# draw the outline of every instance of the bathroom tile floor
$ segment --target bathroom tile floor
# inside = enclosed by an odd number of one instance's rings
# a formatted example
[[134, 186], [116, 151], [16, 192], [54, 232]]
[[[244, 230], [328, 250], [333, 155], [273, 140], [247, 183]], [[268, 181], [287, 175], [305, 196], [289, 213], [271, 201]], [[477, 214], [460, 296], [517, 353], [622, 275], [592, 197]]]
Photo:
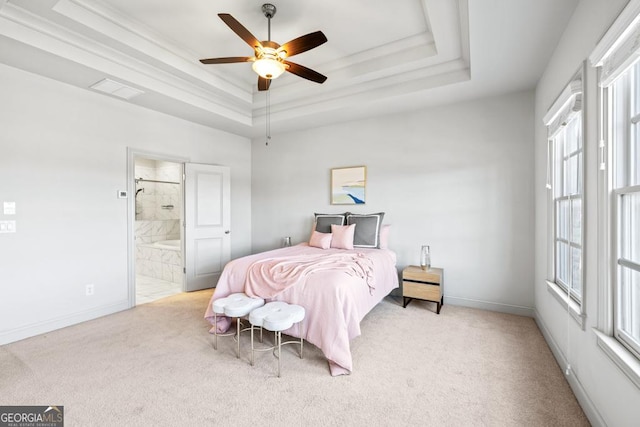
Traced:
[[173, 295], [183, 292], [182, 285], [171, 282], [140, 275], [136, 275], [136, 305], [138, 305], [150, 302]]

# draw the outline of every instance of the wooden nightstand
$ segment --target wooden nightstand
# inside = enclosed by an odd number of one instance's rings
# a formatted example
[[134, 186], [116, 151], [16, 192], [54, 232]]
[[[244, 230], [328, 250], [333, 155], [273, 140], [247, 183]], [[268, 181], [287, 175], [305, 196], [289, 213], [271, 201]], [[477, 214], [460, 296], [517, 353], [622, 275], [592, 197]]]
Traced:
[[439, 268], [431, 268], [425, 271], [420, 266], [409, 266], [404, 269], [402, 274], [403, 296], [403, 307], [406, 307], [413, 298], [430, 301], [437, 303], [437, 314], [439, 314], [443, 301], [443, 269]]

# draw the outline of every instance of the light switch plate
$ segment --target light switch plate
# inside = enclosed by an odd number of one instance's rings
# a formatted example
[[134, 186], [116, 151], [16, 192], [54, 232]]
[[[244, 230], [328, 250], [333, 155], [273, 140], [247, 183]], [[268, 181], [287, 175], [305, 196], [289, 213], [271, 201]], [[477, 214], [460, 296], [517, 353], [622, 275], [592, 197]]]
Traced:
[[15, 215], [16, 213], [16, 203], [14, 202], [4, 202], [4, 214], [7, 215]]
[[118, 193], [118, 198], [122, 199], [126, 199], [128, 196], [127, 191], [121, 190], [119, 190]]

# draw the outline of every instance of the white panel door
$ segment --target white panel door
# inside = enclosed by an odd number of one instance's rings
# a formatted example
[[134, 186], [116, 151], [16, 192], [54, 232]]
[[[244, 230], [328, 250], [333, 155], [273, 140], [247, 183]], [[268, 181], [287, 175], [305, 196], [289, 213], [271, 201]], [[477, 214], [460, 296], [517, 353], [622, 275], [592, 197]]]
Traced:
[[185, 258], [186, 280], [185, 291], [192, 291], [214, 287], [225, 265], [230, 260], [230, 171], [229, 167], [200, 164], [185, 163]]

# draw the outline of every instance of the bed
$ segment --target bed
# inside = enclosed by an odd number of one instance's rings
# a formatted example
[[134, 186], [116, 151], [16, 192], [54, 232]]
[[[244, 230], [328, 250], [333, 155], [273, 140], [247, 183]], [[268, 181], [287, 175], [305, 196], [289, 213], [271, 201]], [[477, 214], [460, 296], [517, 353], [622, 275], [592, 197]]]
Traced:
[[[283, 332], [299, 339], [302, 331], [303, 338], [322, 350], [329, 363], [330, 373], [334, 376], [348, 374], [353, 370], [350, 341], [361, 334], [360, 323], [365, 315], [398, 285], [395, 253], [389, 249], [367, 248], [342, 249], [332, 248], [323, 249], [311, 246], [307, 242], [295, 246], [287, 247], [235, 259], [225, 266], [204, 317], [213, 325], [215, 318], [210, 304], [215, 300], [239, 292], [262, 297], [269, 301], [282, 301], [303, 306], [306, 311], [305, 320]], [[230, 318], [218, 317], [218, 332], [224, 332], [230, 327]], [[263, 276], [269, 272], [281, 272], [274, 276]], [[293, 279], [292, 273], [301, 273]]]

